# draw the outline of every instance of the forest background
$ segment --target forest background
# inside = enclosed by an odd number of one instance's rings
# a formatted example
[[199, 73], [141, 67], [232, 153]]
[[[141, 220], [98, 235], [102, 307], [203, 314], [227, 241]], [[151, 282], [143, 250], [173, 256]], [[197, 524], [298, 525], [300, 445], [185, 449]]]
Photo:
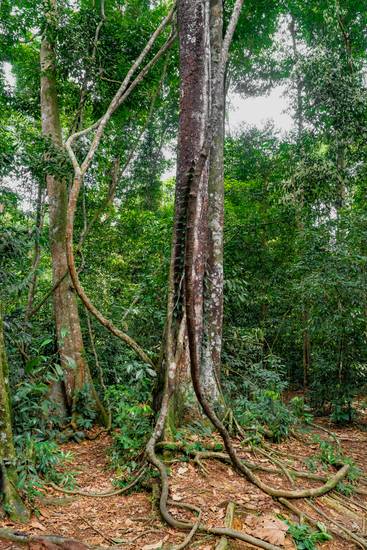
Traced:
[[[32, 501], [35, 479], [67, 486], [70, 480], [54, 468], [63, 457], [58, 445], [70, 439], [82, 440], [96, 423], [113, 430], [113, 462], [132, 472], [149, 438], [156, 415], [164, 402], [164, 380], [173, 356], [178, 370], [164, 428], [165, 437], [179, 440], [187, 430], [208, 431], [189, 373], [199, 353], [201, 382], [213, 409], [229, 430], [250, 428], [258, 439], [269, 433], [275, 442], [289, 436], [297, 423], [323, 414], [339, 425], [357, 421], [364, 404], [367, 376], [366, 165], [367, 109], [366, 70], [367, 8], [359, 0], [285, 1], [210, 2], [211, 13], [199, 23], [188, 1], [185, 36], [185, 2], [178, 2], [179, 18], [167, 1], [95, 1], [7, 2], [0, 3], [0, 179], [0, 276], [2, 384], [0, 427], [12, 443], [0, 451], [4, 477], [16, 480], [18, 491]], [[246, 98], [261, 96], [282, 85], [295, 123], [289, 132], [281, 132], [270, 122], [262, 128], [246, 125], [224, 135], [225, 104], [234, 93]], [[190, 197], [185, 207], [186, 188], [197, 184], [198, 196], [207, 170], [209, 192], [198, 207], [205, 223], [190, 218]], [[237, 8], [239, 17], [225, 65], [221, 66], [221, 55]], [[203, 259], [189, 245], [199, 240], [206, 222], [212, 234], [203, 238]], [[201, 52], [190, 51], [190, 24]], [[166, 177], [178, 150], [177, 177]], [[206, 67], [206, 31], [211, 35], [211, 58]], [[201, 299], [202, 318], [191, 316], [194, 307]], [[207, 116], [209, 130], [199, 138]], [[183, 85], [190, 98], [185, 105]]]

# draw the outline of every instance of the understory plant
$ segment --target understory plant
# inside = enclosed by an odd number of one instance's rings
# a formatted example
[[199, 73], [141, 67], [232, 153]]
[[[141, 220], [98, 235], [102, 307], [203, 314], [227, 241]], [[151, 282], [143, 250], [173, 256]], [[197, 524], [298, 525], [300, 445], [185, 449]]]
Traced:
[[297, 550], [317, 550], [317, 543], [322, 543], [331, 540], [332, 536], [328, 533], [324, 524], [320, 522], [317, 525], [319, 530], [317, 531], [312, 530], [307, 524], [303, 523], [298, 524], [285, 520], [288, 526], [288, 532], [293, 539], [296, 545]]

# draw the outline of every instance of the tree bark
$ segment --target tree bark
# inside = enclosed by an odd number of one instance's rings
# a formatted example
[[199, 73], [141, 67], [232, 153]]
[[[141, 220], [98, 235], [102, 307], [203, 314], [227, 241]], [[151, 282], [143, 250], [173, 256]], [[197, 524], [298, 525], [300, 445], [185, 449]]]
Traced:
[[[192, 296], [195, 303], [195, 332], [200, 353], [200, 364], [202, 384], [209, 400], [215, 406], [220, 403], [219, 383], [221, 351], [223, 307], [223, 209], [224, 200], [223, 169], [224, 120], [224, 81], [221, 63], [223, 40], [223, 9], [222, 0], [196, 1], [181, 0], [178, 5], [180, 56], [180, 109], [174, 227], [169, 289], [169, 300], [166, 336], [166, 368], [170, 361], [176, 360], [176, 377], [174, 394], [170, 404], [169, 422], [176, 427], [199, 412], [191, 381], [190, 362], [186, 315], [187, 287], [186, 282], [187, 270], [191, 270]], [[210, 117], [214, 100], [216, 104], [216, 120], [209, 154], [199, 178], [196, 173], [207, 138]], [[183, 322], [184, 326], [182, 341], [178, 343]], [[190, 248], [195, 247], [195, 254], [190, 254]]]
[[[50, 243], [52, 263], [52, 272], [53, 284], [61, 280], [53, 294], [53, 305], [58, 346], [61, 364], [64, 371], [64, 386], [55, 385], [52, 390], [52, 396], [60, 407], [60, 413], [74, 412], [75, 394], [86, 384], [92, 384], [91, 378], [85, 356], [76, 295], [71, 284], [70, 277], [64, 275], [68, 270], [66, 250], [66, 230], [68, 195], [66, 178], [48, 172], [46, 178], [49, 206]], [[52, 20], [55, 15], [56, 1], [52, 0], [51, 5], [52, 13], [46, 13], [47, 26], [42, 39], [40, 52], [41, 74], [41, 106], [42, 132], [45, 138], [49, 140], [50, 148], [62, 150], [62, 135], [58, 103], [54, 45], [49, 37]], [[48, 159], [52, 158], [52, 152], [48, 152]]]
[[12, 521], [21, 522], [25, 522], [29, 520], [30, 515], [16, 489], [17, 476], [16, 467], [16, 455], [14, 447], [12, 428], [10, 399], [9, 394], [9, 373], [4, 338], [1, 305], [0, 306], [0, 516], [3, 509], [9, 516]]
[[[165, 368], [174, 360], [177, 366], [174, 394], [170, 402], [170, 410], [168, 416], [170, 428], [174, 428], [180, 425], [189, 417], [198, 413], [197, 405], [191, 381], [185, 310], [185, 266], [187, 239], [187, 212], [191, 182], [194, 175], [195, 162], [198, 158], [203, 143], [209, 108], [209, 63], [208, 50], [209, 46], [207, 1], [199, 0], [181, 0], [178, 4], [179, 46], [180, 66], [180, 109], [174, 222], [169, 289], [169, 299], [167, 320]], [[201, 256], [196, 268], [200, 273], [204, 273], [207, 232], [206, 222], [207, 214], [207, 170], [204, 170], [201, 180], [198, 214], [201, 218]], [[198, 308], [202, 307], [198, 302]]]
[[44, 201], [43, 196], [43, 186], [40, 180], [38, 183], [36, 210], [36, 218], [34, 246], [34, 254], [32, 264], [32, 273], [29, 287], [27, 303], [25, 315], [25, 320], [29, 321], [29, 316], [33, 306], [34, 298], [37, 286], [38, 276], [38, 271], [41, 255], [40, 237], [42, 231], [44, 216], [44, 209], [43, 205]]
[[208, 193], [208, 227], [207, 258], [204, 277], [203, 330], [203, 336], [201, 350], [201, 364], [202, 384], [205, 389], [208, 398], [214, 405], [218, 405], [220, 400], [219, 386], [221, 358], [223, 314], [223, 238], [224, 216], [224, 129], [225, 97], [224, 80], [217, 82], [220, 64], [223, 41], [223, 0], [210, 0], [210, 26], [211, 92], [212, 97], [216, 94], [218, 117], [209, 156]]
[[[302, 303], [302, 315], [301, 319], [302, 327], [303, 363], [303, 387], [307, 389], [311, 367], [311, 342], [308, 325], [309, 319], [309, 313], [307, 304]], [[301, 143], [304, 127], [303, 112], [302, 89], [302, 81], [298, 68], [296, 68], [295, 75], [296, 97], [296, 111], [295, 115], [297, 127], [297, 136], [300, 145]], [[305, 229], [305, 225], [303, 217], [304, 197], [304, 187], [300, 188], [300, 198], [299, 202], [296, 206], [296, 224], [300, 235], [304, 235]], [[295, 19], [292, 14], [289, 27], [292, 41], [293, 60], [296, 65], [298, 61], [297, 41]]]

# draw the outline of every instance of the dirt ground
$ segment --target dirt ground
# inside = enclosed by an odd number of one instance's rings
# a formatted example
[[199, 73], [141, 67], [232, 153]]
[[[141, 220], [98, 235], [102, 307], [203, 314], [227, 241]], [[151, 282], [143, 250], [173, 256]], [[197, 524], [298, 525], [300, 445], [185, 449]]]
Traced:
[[[179, 544], [185, 538], [185, 533], [170, 528], [161, 520], [153, 492], [136, 492], [104, 498], [62, 495], [50, 487], [42, 500], [37, 501], [38, 512], [27, 526], [16, 526], [7, 520], [0, 525], [38, 535], [55, 534], [74, 538], [92, 546], [123, 548], [127, 550], [153, 550]], [[205, 460], [204, 468], [193, 462], [173, 462], [170, 466], [170, 497], [174, 502], [194, 504], [203, 510], [202, 521], [209, 526], [223, 526], [227, 508], [229, 502], [235, 502], [235, 514], [233, 528], [277, 544], [282, 548], [291, 549], [296, 547], [290, 536], [284, 532], [284, 523], [279, 520], [279, 514], [295, 523], [298, 518], [277, 502], [238, 474], [227, 464], [214, 460]], [[73, 460], [68, 466], [75, 474], [79, 489], [90, 492], [104, 492], [111, 489], [114, 474], [110, 467], [108, 450], [112, 442], [110, 435], [103, 435], [96, 440], [65, 444], [62, 449], [73, 452]], [[328, 495], [317, 499], [317, 505], [332, 518], [352, 531], [361, 534], [366, 530], [367, 518], [367, 481], [360, 485], [366, 494], [351, 494], [348, 506], [340, 508], [336, 501]], [[304, 459], [311, 458], [320, 451], [318, 444], [312, 442], [312, 434], [306, 434], [299, 439], [291, 438], [280, 444], [270, 446], [285, 463], [300, 470], [308, 471]], [[332, 428], [323, 420], [318, 420], [318, 424], [334, 431], [339, 439], [344, 453], [353, 459], [362, 470], [367, 471], [367, 431], [356, 428]], [[318, 486], [320, 482], [296, 478], [293, 487], [288, 479], [283, 475], [260, 473], [260, 478], [275, 487], [298, 488]], [[197, 534], [187, 548], [211, 550], [216, 548], [219, 538]], [[324, 550], [337, 550], [357, 548], [354, 543], [334, 535], [332, 540], [318, 545]], [[238, 451], [242, 457], [265, 466], [274, 466], [274, 462], [257, 452], [243, 452], [238, 441]], [[325, 521], [303, 501], [295, 501], [297, 506], [319, 521]], [[231, 542], [231, 549], [244, 550], [256, 547], [242, 542]], [[191, 514], [175, 508], [170, 508], [175, 517], [189, 519]], [[16, 547], [12, 543], [0, 541], [0, 550], [10, 550]], [[313, 427], [311, 432], [329, 440], [331, 436]], [[320, 465], [316, 472], [324, 475], [335, 473], [335, 469], [324, 470]]]

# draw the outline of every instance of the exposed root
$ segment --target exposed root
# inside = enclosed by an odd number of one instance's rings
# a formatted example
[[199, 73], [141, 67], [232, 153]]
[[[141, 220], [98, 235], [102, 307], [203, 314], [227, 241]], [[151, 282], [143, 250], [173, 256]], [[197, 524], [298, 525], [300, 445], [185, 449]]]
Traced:
[[258, 447], [258, 452], [264, 456], [271, 462], [278, 466], [293, 487], [294, 485], [294, 480], [290, 473], [285, 466], [282, 461], [279, 460], [275, 458], [268, 452], [263, 449], [259, 448]]
[[128, 491], [138, 483], [145, 473], [147, 468], [146, 464], [144, 464], [133, 481], [126, 486], [120, 489], [112, 491], [109, 491], [102, 493], [86, 492], [81, 490], [75, 489], [66, 489], [59, 486], [50, 481], [48, 485], [57, 491], [65, 494], [74, 495], [79, 495], [84, 497], [99, 498], [115, 496], [124, 493]]
[[[294, 502], [291, 502], [284, 498], [279, 498], [279, 502], [283, 504], [287, 508], [298, 516], [301, 524], [305, 519], [311, 525], [316, 528], [319, 529], [318, 521], [295, 505]], [[358, 541], [350, 537], [348, 533], [343, 533], [340, 529], [338, 524], [338, 528], [332, 525], [327, 525], [327, 530], [339, 537], [341, 537], [351, 542], [355, 542], [359, 546], [364, 549], [365, 547]], [[326, 518], [330, 521], [330, 518], [325, 514]]]
[[100, 530], [93, 525], [86, 517], [82, 516], [79, 515], [79, 518], [87, 524], [91, 529], [102, 537], [106, 542], [113, 543], [114, 541], [114, 539], [113, 538], [106, 535]]
[[343, 532], [344, 538], [348, 537], [348, 539], [355, 542], [359, 546], [364, 549], [367, 549], [367, 540], [357, 535], [348, 529], [343, 525], [337, 521], [332, 518], [324, 512], [310, 500], [307, 500], [307, 504], [316, 512], [322, 517], [327, 520], [334, 525], [338, 529]]
[[187, 546], [189, 545], [198, 529], [199, 528], [202, 515], [202, 511], [198, 508], [195, 510], [198, 514], [197, 518], [197, 522], [194, 524], [192, 528], [188, 534], [185, 538], [183, 542], [178, 545], [173, 547], [172, 550], [182, 550]]
[[361, 519], [359, 514], [354, 510], [346, 503], [340, 501], [334, 498], [332, 494], [329, 496], [325, 494], [322, 498], [322, 502], [330, 508], [334, 510], [342, 515], [342, 517], [349, 517], [356, 521]]
[[[232, 528], [232, 526], [234, 519], [235, 507], [235, 503], [233, 502], [229, 502], [226, 513], [225, 520], [225, 527]], [[216, 544], [215, 550], [228, 550], [230, 549], [230, 545], [228, 541], [227, 537], [222, 537], [217, 545]]]
[[205, 476], [207, 476], [209, 475], [209, 471], [208, 470], [202, 463], [198, 455], [199, 454], [196, 454], [193, 459], [193, 460], [201, 470]]
[[32, 542], [37, 548], [42, 548], [46, 550], [88, 550], [90, 547], [74, 539], [66, 538], [59, 536], [35, 536], [25, 533], [4, 528], [0, 528], [0, 540], [7, 540], [19, 544], [32, 546]]
[[[220, 460], [223, 462], [231, 463], [231, 457], [226, 453], [211, 451], [187, 451], [201, 461], [205, 459], [211, 459]], [[249, 470], [269, 473], [267, 474], [276, 474], [278, 475], [283, 473], [281, 469], [264, 466], [250, 462], [240, 457], [238, 458], [244, 463]], [[303, 472], [300, 470], [292, 470], [292, 475], [299, 478], [310, 479], [314, 481], [321, 481], [325, 482], [325, 486], [328, 482], [328, 478], [326, 476], [322, 476], [308, 472]], [[335, 480], [335, 476], [329, 480], [330, 481]], [[303, 497], [292, 497], [295, 498], [305, 498]], [[322, 488], [317, 488], [316, 492]]]
[[[203, 525], [199, 525], [198, 530], [205, 533], [209, 534], [222, 536], [243, 541], [266, 550], [280, 550], [280, 547], [267, 542], [247, 534], [228, 527], [216, 527], [210, 528]], [[167, 504], [180, 508], [187, 509], [198, 513], [200, 509], [195, 506], [171, 501], [167, 501]], [[192, 528], [192, 524], [186, 522], [174, 520], [176, 524], [176, 528], [183, 529], [187, 529]]]
[[333, 498], [335, 498], [339, 501], [343, 503], [349, 503], [350, 506], [353, 506], [361, 509], [367, 512], [367, 507], [358, 501], [352, 499], [344, 495], [342, 496], [337, 493], [333, 492], [332, 494]]

